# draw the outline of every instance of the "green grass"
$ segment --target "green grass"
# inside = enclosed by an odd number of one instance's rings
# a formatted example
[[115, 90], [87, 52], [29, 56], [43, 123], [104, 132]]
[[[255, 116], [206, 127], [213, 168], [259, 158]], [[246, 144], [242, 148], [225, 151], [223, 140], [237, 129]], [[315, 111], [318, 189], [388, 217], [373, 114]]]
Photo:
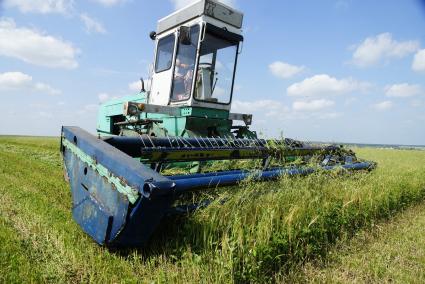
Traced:
[[12, 229], [11, 224], [8, 224], [7, 221], [0, 217], [0, 265], [1, 269], [0, 280], [1, 283], [12, 283], [35, 282], [39, 282], [42, 280], [42, 276], [36, 268], [37, 264], [29, 255], [26, 254], [27, 247], [31, 244], [20, 238], [16, 231]]
[[[338, 242], [348, 239], [363, 228], [369, 228], [413, 204], [425, 199], [425, 151], [412, 151], [369, 149], [356, 149], [361, 157], [377, 161], [379, 166], [373, 173], [360, 173], [349, 175], [319, 173], [305, 178], [283, 178], [276, 182], [260, 183], [245, 182], [241, 186], [205, 192], [202, 197], [214, 196], [216, 200], [212, 205], [187, 217], [165, 221], [156, 233], [148, 248], [114, 251], [99, 247], [73, 222], [71, 214], [71, 201], [69, 187], [63, 180], [63, 169], [59, 154], [58, 140], [50, 138], [1, 137], [0, 142], [0, 249], [1, 254], [0, 283], [16, 278], [16, 282], [104, 282], [108, 283], [131, 282], [175, 282], [179, 283], [196, 282], [259, 282], [280, 280], [312, 259], [325, 258]], [[220, 200], [227, 200], [222, 206]]]
[[409, 209], [390, 221], [377, 224], [370, 230], [361, 232], [348, 243], [344, 241], [338, 243], [329, 253], [327, 258], [310, 262], [300, 269], [294, 271], [288, 275], [283, 274], [280, 280], [286, 282], [355, 283], [425, 283], [425, 204], [423, 203]]

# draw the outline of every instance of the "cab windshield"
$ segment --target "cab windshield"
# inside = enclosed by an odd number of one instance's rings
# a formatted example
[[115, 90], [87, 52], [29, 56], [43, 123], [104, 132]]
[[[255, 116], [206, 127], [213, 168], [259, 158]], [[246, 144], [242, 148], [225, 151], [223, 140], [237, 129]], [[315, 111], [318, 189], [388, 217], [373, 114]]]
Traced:
[[231, 99], [234, 77], [237, 53], [238, 49], [238, 41], [231, 41], [210, 32], [207, 30], [204, 39], [201, 44], [197, 75], [194, 95], [195, 99], [208, 102], [216, 103], [229, 104]]

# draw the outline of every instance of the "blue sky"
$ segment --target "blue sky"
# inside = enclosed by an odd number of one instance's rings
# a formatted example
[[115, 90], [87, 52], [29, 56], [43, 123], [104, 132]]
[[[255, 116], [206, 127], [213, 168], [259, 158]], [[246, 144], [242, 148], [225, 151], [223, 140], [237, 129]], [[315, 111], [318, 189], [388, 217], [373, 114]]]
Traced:
[[[267, 136], [281, 136], [318, 141], [412, 144], [425, 144], [425, 1], [413, 0], [359, 1], [347, 0], [297, 1], [266, 1], [222, 0], [244, 12], [244, 48], [238, 66], [233, 111], [254, 113], [254, 129]], [[98, 106], [101, 101], [138, 92], [138, 77], [147, 75], [148, 66], [152, 60], [154, 46], [147, 34], [156, 27], [156, 21], [192, 0], [139, 1], [133, 0], [4, 0], [0, 1], [0, 123], [0, 134], [59, 135], [61, 125], [78, 125], [94, 133]]]

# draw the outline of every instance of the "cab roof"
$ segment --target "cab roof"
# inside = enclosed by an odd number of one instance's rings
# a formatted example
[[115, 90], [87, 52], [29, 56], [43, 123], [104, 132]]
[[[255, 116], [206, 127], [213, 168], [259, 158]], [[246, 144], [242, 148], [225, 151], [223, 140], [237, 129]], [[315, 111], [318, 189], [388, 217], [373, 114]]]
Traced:
[[218, 2], [214, 0], [200, 0], [173, 13], [166, 17], [159, 20], [157, 26], [157, 34], [161, 33], [177, 26], [181, 25], [190, 20], [204, 15], [208, 16], [239, 29], [243, 28], [242, 27], [243, 17], [243, 13], [224, 4]]

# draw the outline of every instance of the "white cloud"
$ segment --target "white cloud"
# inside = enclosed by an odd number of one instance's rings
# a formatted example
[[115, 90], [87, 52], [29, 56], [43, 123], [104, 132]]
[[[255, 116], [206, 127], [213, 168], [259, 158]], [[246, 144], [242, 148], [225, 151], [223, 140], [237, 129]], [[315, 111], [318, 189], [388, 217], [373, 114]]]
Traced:
[[104, 6], [110, 7], [115, 5], [123, 3], [128, 0], [93, 0], [91, 1], [96, 2]]
[[18, 28], [13, 20], [9, 19], [0, 20], [0, 55], [16, 58], [31, 64], [53, 68], [65, 68], [69, 69], [76, 68], [78, 64], [75, 58], [79, 52], [79, 50], [75, 48], [69, 43], [49, 35], [44, 34], [35, 30], [27, 28]]
[[97, 113], [98, 109], [99, 109], [99, 105], [97, 104], [87, 104], [83, 106], [77, 111], [78, 116], [79, 115], [93, 114]]
[[272, 111], [288, 111], [288, 108], [281, 103], [281, 102], [274, 100], [266, 100], [248, 101], [244, 101], [234, 100], [232, 104], [232, 111], [237, 112], [244, 113], [248, 113], [260, 110], [263, 111], [263, 110]]
[[[176, 10], [183, 8], [189, 5], [198, 1], [200, 0], [171, 0], [171, 1], [174, 6]], [[235, 7], [236, 1], [237, 0], [219, 0], [219, 2], [221, 2], [232, 7]], [[99, 1], [108, 1], [108, 0], [96, 0]], [[110, 0], [109, 1], [113, 1], [114, 0]]]
[[[139, 80], [132, 82], [128, 84], [128, 87], [130, 91], [136, 92], [140, 92], [142, 88], [142, 85], [140, 80]], [[148, 80], [144, 80], [144, 86], [146, 90], [150, 90], [151, 85], [151, 81], [149, 78]]]
[[131, 83], [130, 82], [128, 86], [129, 90], [136, 92], [139, 92], [141, 90], [142, 84], [141, 86], [141, 81], [139, 80], [137, 81]]
[[276, 129], [275, 124], [277, 122], [281, 122], [291, 117], [291, 109], [282, 102], [283, 101], [268, 99], [260, 99], [258, 100], [250, 101], [246, 101], [234, 100], [232, 103], [232, 107], [231, 111], [237, 113], [245, 113], [253, 115], [253, 129], [261, 130], [262, 134], [266, 134], [264, 132], [272, 131]]
[[49, 85], [44, 83], [39, 83], [39, 82], [34, 84], [34, 89], [40, 92], [45, 93], [52, 95], [57, 95], [61, 93], [60, 91], [54, 88]]
[[415, 54], [414, 59], [412, 65], [412, 69], [415, 71], [425, 71], [425, 49], [421, 49], [423, 50], [420, 50]]
[[0, 87], [2, 90], [13, 89], [18, 89], [22, 87], [23, 86], [28, 86], [32, 81], [32, 77], [26, 74], [19, 72], [7, 72], [5, 73], [0, 73]]
[[394, 104], [392, 103], [394, 102], [388, 101], [382, 101], [382, 102], [372, 105], [373, 108], [377, 110], [382, 111], [388, 110], [392, 108]]
[[306, 96], [306, 97], [322, 95], [336, 95], [348, 93], [355, 91], [366, 91], [370, 86], [370, 84], [364, 82], [360, 82], [350, 78], [341, 79], [339, 80], [326, 74], [322, 74], [307, 78], [300, 82], [293, 84], [287, 88], [287, 94], [290, 96]]
[[318, 111], [332, 106], [336, 103], [334, 101], [322, 99], [318, 99], [320, 100], [302, 101], [295, 101], [292, 106], [295, 111]]
[[105, 93], [102, 93], [98, 94], [99, 101], [102, 103], [107, 102], [105, 101], [109, 100], [110, 97], [109, 94]]
[[39, 13], [44, 14], [55, 13], [59, 13], [64, 14], [70, 12], [73, 8], [74, 0], [5, 0], [5, 7], [14, 7], [19, 9], [23, 13]]
[[386, 96], [391, 97], [397, 97], [402, 98], [409, 97], [421, 94], [422, 90], [421, 86], [417, 85], [413, 85], [405, 83], [401, 83], [403, 84], [397, 84], [386, 86], [385, 91]]
[[381, 60], [393, 58], [402, 58], [408, 55], [417, 51], [419, 47], [419, 41], [408, 41], [400, 42], [393, 39], [391, 33], [383, 33], [376, 36], [366, 38], [361, 44], [357, 46], [353, 54], [352, 62], [356, 65], [361, 67], [365, 67], [375, 65], [381, 61]]
[[105, 34], [106, 32], [106, 30], [102, 24], [98, 20], [94, 19], [87, 15], [87, 14], [84, 13], [80, 15], [80, 19], [81, 19], [85, 26], [86, 32], [90, 34], [91, 33], [98, 33]]
[[115, 100], [118, 99], [124, 95], [113, 95], [106, 93], [99, 93], [98, 96], [99, 101], [101, 104], [111, 100]]
[[285, 79], [290, 78], [302, 72], [305, 68], [304, 66], [297, 66], [289, 64], [284, 62], [278, 61], [276, 61], [269, 65], [269, 69], [272, 74], [277, 77]]
[[343, 113], [337, 112], [333, 112], [329, 113], [320, 113], [316, 115], [319, 119], [333, 119], [343, 116]]
[[0, 73], [0, 92], [4, 92], [7, 93], [11, 91], [35, 91], [52, 95], [57, 95], [61, 93], [60, 91], [54, 88], [47, 84], [39, 82], [34, 82], [32, 77], [28, 75], [21, 72], [6, 72], [4, 73]]
[[336, 104], [332, 101], [326, 100], [300, 101], [293, 103], [292, 108], [288, 106], [283, 102], [278, 100], [266, 99], [268, 100], [243, 101], [235, 100], [232, 105], [232, 112], [253, 114], [254, 118], [253, 120], [254, 128], [260, 129], [263, 131], [274, 131], [289, 121], [314, 120], [313, 121], [328, 119], [333, 119], [342, 116], [343, 114], [339, 112], [330, 112], [329, 108]]

